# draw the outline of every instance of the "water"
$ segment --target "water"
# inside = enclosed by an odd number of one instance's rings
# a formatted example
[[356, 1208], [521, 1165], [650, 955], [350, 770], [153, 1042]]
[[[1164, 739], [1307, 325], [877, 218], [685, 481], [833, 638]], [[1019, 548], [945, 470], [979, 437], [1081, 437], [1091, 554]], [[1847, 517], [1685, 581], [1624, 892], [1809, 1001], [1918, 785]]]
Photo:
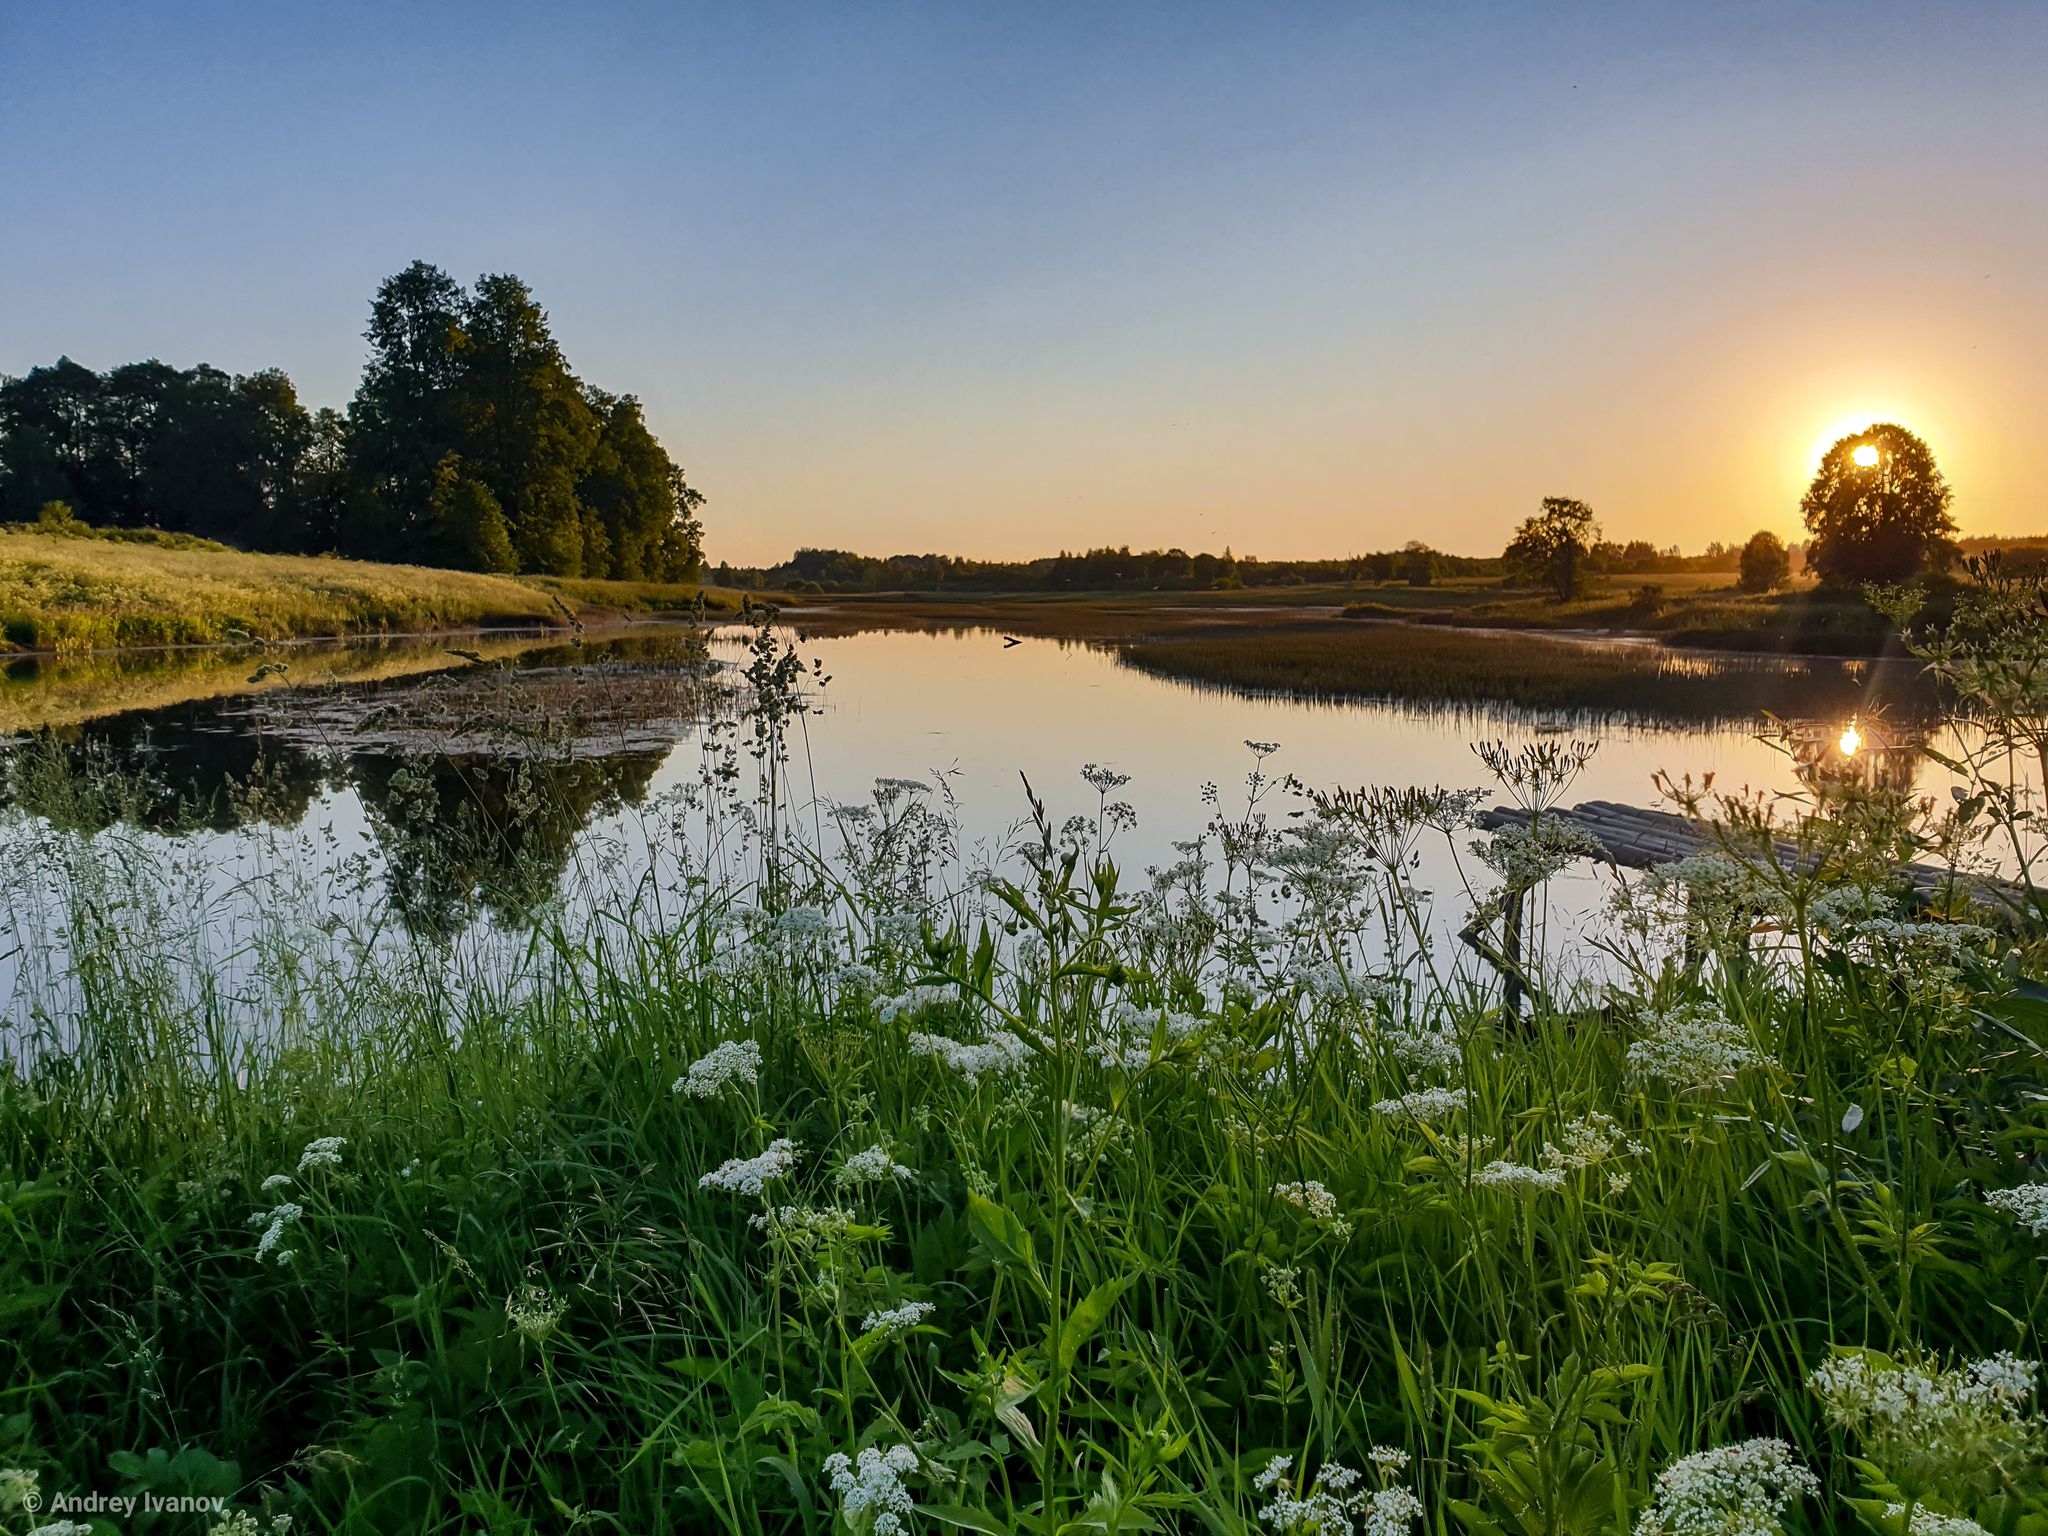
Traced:
[[[720, 740], [707, 700], [678, 687], [676, 637], [646, 636], [614, 644], [531, 653], [518, 689], [478, 672], [450, 683], [361, 682], [292, 702], [239, 696], [101, 716], [77, 728], [111, 763], [148, 765], [165, 788], [197, 791], [205, 809], [179, 819], [172, 796], [102, 809], [99, 819], [175, 866], [182, 885], [157, 894], [159, 906], [195, 905], [215, 942], [257, 965], [252, 933], [288, 899], [314, 909], [329, 926], [374, 924], [379, 901], [396, 896], [443, 927], [463, 928], [470, 951], [518, 928], [522, 912], [553, 893], [573, 904], [596, 889], [629, 885], [657, 861], [653, 847]], [[1532, 719], [1522, 714], [1248, 697], [1161, 679], [1124, 666], [1106, 649], [1036, 639], [1008, 646], [997, 633], [871, 631], [802, 641], [831, 681], [812, 692], [789, 737], [791, 800], [814, 834], [831, 843], [830, 804], [865, 801], [877, 777], [911, 778], [939, 786], [956, 802], [963, 862], [985, 863], [1016, 837], [1029, 808], [1025, 783], [1044, 801], [1054, 826], [1100, 809], [1080, 770], [1091, 764], [1129, 778], [1114, 794], [1138, 813], [1109, 846], [1129, 878], [1176, 859], [1175, 842], [1194, 837], [1215, 813], [1241, 814], [1251, 768], [1317, 789], [1371, 785], [1489, 787], [1472, 742], [1552, 735], [1599, 743], [1568, 798], [1652, 803], [1655, 773], [1713, 775], [1719, 787], [1793, 788], [1787, 759], [1748, 728]], [[507, 763], [532, 738], [491, 725], [513, 698], [540, 695], [551, 718], [577, 702], [582, 727], [556, 759], [547, 815], [532, 810]], [[463, 819], [527, 851], [519, 879], [463, 921], [463, 891], [434, 884], [464, 884], [503, 850], [483, 847], [421, 863], [420, 823]], [[1436, 893], [1440, 937], [1463, 920], [1466, 883], [1485, 883], [1466, 838], [1426, 844], [1416, 883]], [[408, 739], [366, 708], [395, 698], [432, 715], [441, 736], [461, 729], [464, 761], [409, 768], [387, 749]], [[1580, 864], [1551, 883], [1552, 944], [1570, 950], [1603, 904], [1615, 875]], [[46, 928], [0, 963], [0, 997], [18, 1018], [25, 962], [50, 966], [65, 939]], [[1282, 824], [1303, 802], [1269, 783], [1264, 809]], [[710, 646], [717, 661], [739, 662], [744, 634], [728, 631]], [[140, 836], [119, 823], [156, 826]]]

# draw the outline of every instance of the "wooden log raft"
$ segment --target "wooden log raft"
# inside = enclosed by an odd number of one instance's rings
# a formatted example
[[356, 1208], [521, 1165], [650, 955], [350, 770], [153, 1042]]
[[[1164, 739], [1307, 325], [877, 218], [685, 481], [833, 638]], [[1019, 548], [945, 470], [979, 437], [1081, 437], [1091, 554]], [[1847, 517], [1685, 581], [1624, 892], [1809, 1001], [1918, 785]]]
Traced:
[[[1544, 816], [1570, 823], [1599, 841], [1609, 863], [1642, 870], [1717, 849], [1716, 841], [1683, 816], [1606, 801], [1586, 801], [1567, 809], [1548, 810]], [[1956, 877], [1946, 868], [1917, 863], [1901, 866], [1921, 894], [1947, 887], [1953, 879], [1980, 892], [1990, 888], [2013, 890], [2009, 883], [1972, 876]], [[1529, 824], [1527, 813], [1511, 807], [1494, 807], [1477, 815], [1476, 826], [1487, 831]], [[1796, 863], [1799, 851], [1789, 842], [1779, 841], [1773, 845], [1779, 864], [1789, 867]]]

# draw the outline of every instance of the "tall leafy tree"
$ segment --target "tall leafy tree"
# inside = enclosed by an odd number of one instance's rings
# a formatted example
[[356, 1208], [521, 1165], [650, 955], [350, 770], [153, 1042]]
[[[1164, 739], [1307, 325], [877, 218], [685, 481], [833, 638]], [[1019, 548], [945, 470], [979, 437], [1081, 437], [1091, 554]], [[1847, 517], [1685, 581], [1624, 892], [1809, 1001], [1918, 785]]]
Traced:
[[464, 309], [458, 399], [465, 448], [463, 472], [489, 491], [504, 515], [520, 569], [559, 575], [605, 575], [609, 569], [608, 541], [601, 521], [585, 509], [576, 492], [593, 458], [599, 425], [528, 287], [514, 275], [482, 276]]
[[1930, 567], [1945, 568], [1959, 552], [1951, 537], [1957, 530], [1949, 511], [1953, 495], [1925, 442], [1903, 426], [1884, 422], [1838, 440], [1826, 454], [1799, 508], [1813, 537], [1807, 563], [1827, 585], [1900, 581]]
[[1560, 601], [1570, 601], [1577, 593], [1585, 564], [1600, 531], [1591, 508], [1579, 500], [1557, 497], [1545, 497], [1537, 514], [1524, 520], [1503, 556], [1509, 566], [1549, 585]]
[[452, 546], [436, 516], [436, 498], [442, 491], [444, 461], [462, 451], [463, 314], [466, 297], [460, 285], [437, 267], [417, 261], [378, 287], [365, 336], [372, 349], [348, 416], [348, 459], [360, 492], [345, 522], [344, 539], [352, 553], [378, 558], [452, 564], [464, 552]]

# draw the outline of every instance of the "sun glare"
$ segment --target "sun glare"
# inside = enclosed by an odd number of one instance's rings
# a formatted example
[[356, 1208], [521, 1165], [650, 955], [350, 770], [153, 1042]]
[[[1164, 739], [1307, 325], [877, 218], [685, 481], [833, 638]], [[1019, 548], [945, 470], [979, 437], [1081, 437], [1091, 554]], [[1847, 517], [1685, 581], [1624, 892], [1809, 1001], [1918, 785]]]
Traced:
[[1853, 756], [1861, 746], [1863, 739], [1852, 719], [1840, 736], [1838, 746], [1844, 756]]
[[1852, 458], [1857, 466], [1867, 468], [1875, 466], [1879, 460], [1879, 452], [1873, 445], [1863, 444], [1853, 449]]

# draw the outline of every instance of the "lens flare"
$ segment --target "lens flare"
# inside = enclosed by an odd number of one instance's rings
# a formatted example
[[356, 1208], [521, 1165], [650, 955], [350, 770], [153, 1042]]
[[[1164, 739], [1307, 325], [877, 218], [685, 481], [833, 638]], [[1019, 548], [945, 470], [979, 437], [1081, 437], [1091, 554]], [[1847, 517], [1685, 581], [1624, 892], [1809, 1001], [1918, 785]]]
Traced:
[[1860, 467], [1868, 468], [1877, 465], [1880, 456], [1877, 448], [1869, 444], [1856, 446], [1852, 453], [1853, 462]]
[[1839, 739], [1838, 746], [1844, 756], [1854, 756], [1864, 741], [1853, 720], [1846, 726]]

